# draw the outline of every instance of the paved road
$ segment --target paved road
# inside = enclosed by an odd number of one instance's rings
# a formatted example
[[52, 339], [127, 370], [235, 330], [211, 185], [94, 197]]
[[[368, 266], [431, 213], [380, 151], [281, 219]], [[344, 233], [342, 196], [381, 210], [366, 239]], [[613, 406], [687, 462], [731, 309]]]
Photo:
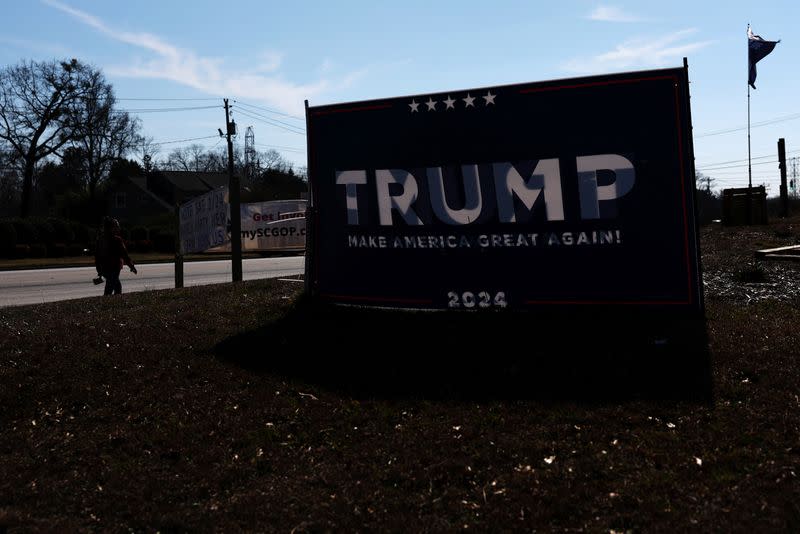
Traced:
[[[102, 295], [104, 285], [94, 286], [91, 279], [97, 275], [94, 267], [39, 269], [0, 272], [0, 307], [48, 302]], [[169, 263], [137, 265], [138, 275], [131, 274], [127, 267], [123, 269], [121, 280], [124, 293], [159, 289], [174, 288], [174, 263]], [[303, 273], [304, 258], [300, 256], [248, 259], [243, 260], [243, 280], [289, 276]], [[212, 261], [190, 262], [184, 263], [184, 285], [189, 286], [231, 282], [231, 261]]]

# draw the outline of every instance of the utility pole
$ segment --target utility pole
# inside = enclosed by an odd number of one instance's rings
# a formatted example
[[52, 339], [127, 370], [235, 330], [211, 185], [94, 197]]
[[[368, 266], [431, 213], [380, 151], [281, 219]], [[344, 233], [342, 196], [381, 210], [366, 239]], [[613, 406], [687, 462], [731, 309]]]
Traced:
[[231, 137], [235, 132], [235, 123], [229, 120], [229, 106], [228, 99], [224, 99], [226, 122], [226, 131], [228, 155], [229, 199], [231, 226], [231, 250], [232, 272], [232, 282], [238, 282], [242, 281], [242, 258], [241, 235], [240, 190], [240, 184], [238, 176], [234, 175], [233, 152], [233, 147]]
[[787, 182], [787, 169], [786, 164], [785, 141], [784, 137], [778, 140], [778, 147], [779, 165], [781, 181], [780, 187], [781, 207], [781, 217], [789, 217], [789, 202]]

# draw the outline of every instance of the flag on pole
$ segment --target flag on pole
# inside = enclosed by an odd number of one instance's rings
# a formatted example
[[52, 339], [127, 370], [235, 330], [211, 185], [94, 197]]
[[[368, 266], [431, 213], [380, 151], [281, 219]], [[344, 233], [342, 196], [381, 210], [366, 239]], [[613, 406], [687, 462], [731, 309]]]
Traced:
[[775, 41], [768, 41], [753, 33], [749, 25], [747, 29], [748, 39], [749, 74], [749, 85], [756, 89], [754, 84], [757, 76], [756, 67], [756, 63], [772, 52], [776, 45], [781, 40]]

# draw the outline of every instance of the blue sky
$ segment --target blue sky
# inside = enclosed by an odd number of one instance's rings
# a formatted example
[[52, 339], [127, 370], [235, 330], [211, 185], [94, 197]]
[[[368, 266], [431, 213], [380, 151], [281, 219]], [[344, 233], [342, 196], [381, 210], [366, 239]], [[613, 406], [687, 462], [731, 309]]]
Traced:
[[[789, 0], [774, 2], [733, 1], [719, 2], [604, 2], [565, 0], [558, 2], [510, 1], [310, 1], [278, 2], [242, 0], [235, 2], [144, 0], [125, 2], [90, 0], [39, 0], [14, 3], [13, 18], [0, 35], [0, 64], [7, 65], [26, 59], [77, 58], [102, 69], [115, 88], [120, 108], [129, 110], [216, 106], [212, 108], [167, 112], [136, 112], [143, 121], [144, 133], [159, 142], [211, 136], [224, 125], [223, 96], [231, 100], [243, 143], [245, 127], [253, 125], [257, 149], [275, 148], [299, 167], [306, 163], [303, 117], [303, 100], [308, 98], [313, 105], [652, 68], [681, 66], [684, 55], [689, 58], [696, 167], [716, 179], [716, 187], [747, 186], [747, 23], [766, 40], [782, 40], [773, 53], [758, 64], [757, 90], [751, 92], [753, 183], [768, 183], [771, 195], [778, 194], [777, 139], [786, 138], [788, 157], [800, 156], [800, 105], [798, 93], [800, 47], [792, 29], [800, 18], [800, 2]], [[192, 141], [208, 147], [222, 146], [217, 137]], [[161, 157], [182, 143], [161, 144]]]

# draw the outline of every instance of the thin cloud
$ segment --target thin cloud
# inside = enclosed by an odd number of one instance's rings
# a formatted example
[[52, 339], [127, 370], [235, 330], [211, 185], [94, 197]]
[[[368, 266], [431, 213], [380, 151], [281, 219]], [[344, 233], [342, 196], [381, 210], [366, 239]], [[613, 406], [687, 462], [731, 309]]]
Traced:
[[627, 23], [634, 22], [638, 22], [642, 20], [640, 17], [625, 12], [619, 8], [612, 6], [598, 6], [586, 17], [591, 20], [609, 22], [622, 22]]
[[710, 45], [714, 41], [687, 41], [688, 37], [697, 32], [695, 29], [686, 29], [670, 34], [652, 38], [635, 38], [619, 44], [612, 50], [594, 56], [583, 58], [575, 58], [562, 65], [563, 70], [579, 73], [587, 73], [610, 72], [616, 70], [661, 67], [679, 63], [682, 57]]
[[190, 50], [180, 48], [153, 34], [119, 31], [97, 17], [69, 6], [57, 0], [41, 0], [46, 4], [65, 13], [110, 38], [153, 53], [155, 57], [128, 62], [123, 66], [112, 66], [105, 69], [109, 74], [124, 77], [169, 80], [213, 95], [227, 94], [245, 99], [258, 100], [288, 113], [300, 113], [303, 108], [303, 100], [318, 96], [324, 92], [349, 87], [362, 73], [350, 74], [339, 80], [320, 79], [304, 85], [282, 79], [277, 72], [283, 60], [282, 54], [272, 51], [263, 52], [256, 60], [256, 66], [245, 73], [230, 69], [222, 58], [200, 56]]
[[256, 64], [256, 71], [263, 73], [271, 73], [279, 70], [283, 60], [283, 53], [268, 50], [261, 53]]

